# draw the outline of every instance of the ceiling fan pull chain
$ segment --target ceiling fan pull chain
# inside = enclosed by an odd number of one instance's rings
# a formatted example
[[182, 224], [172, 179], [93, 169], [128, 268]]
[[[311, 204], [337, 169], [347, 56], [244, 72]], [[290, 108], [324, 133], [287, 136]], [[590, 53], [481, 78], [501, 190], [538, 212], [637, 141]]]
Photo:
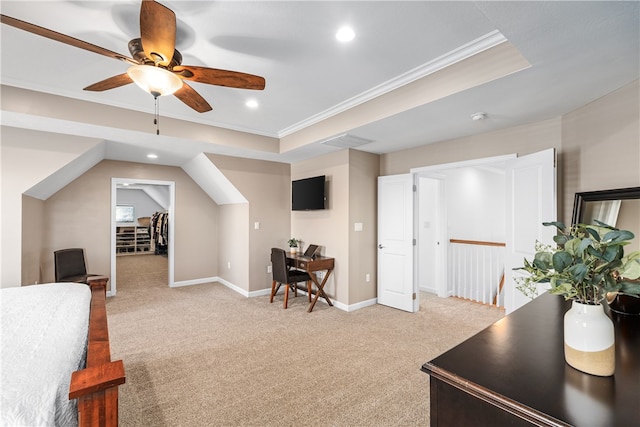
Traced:
[[155, 105], [155, 110], [154, 115], [155, 113], [154, 119], [154, 123], [156, 126], [156, 134], [159, 135], [159, 103], [158, 96], [156, 96], [154, 97]]

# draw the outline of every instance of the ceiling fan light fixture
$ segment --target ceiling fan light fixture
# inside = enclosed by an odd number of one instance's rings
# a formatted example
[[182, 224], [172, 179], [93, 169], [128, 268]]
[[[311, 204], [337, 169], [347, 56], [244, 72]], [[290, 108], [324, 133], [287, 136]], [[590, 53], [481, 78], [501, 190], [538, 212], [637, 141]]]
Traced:
[[126, 71], [130, 78], [142, 89], [155, 97], [169, 95], [173, 94], [183, 86], [182, 79], [173, 73], [165, 69], [148, 65], [133, 65]]

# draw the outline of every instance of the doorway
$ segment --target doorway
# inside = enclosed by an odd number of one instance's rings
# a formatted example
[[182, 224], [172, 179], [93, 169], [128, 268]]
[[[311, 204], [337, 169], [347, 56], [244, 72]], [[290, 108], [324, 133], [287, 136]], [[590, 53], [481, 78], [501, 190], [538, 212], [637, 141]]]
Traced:
[[417, 256], [417, 269], [418, 287], [421, 292], [426, 292], [443, 297], [449, 296], [444, 287], [438, 285], [444, 281], [443, 273], [446, 269], [446, 233], [447, 208], [445, 194], [446, 175], [439, 173], [427, 173], [417, 176], [417, 209], [416, 216]]
[[[554, 244], [552, 227], [545, 227], [543, 223], [556, 220], [557, 213], [556, 200], [556, 160], [554, 148], [522, 156], [509, 155], [413, 169], [407, 174], [378, 176], [378, 303], [414, 313], [419, 305], [418, 286], [420, 274], [419, 253], [417, 242], [418, 210], [419, 204], [417, 187], [420, 176], [453, 168], [469, 167], [484, 168], [504, 162], [505, 186], [497, 185], [495, 191], [505, 193], [504, 207], [506, 236], [504, 247], [504, 306], [507, 314], [530, 301], [521, 293], [517, 292], [515, 284], [522, 273], [518, 269], [524, 259], [532, 259], [535, 253], [535, 243]], [[413, 256], [402, 256], [400, 263], [397, 250], [392, 254], [387, 249], [389, 242], [397, 242], [396, 247], [412, 247]], [[438, 293], [447, 292], [447, 271], [445, 267], [437, 277], [443, 278], [436, 286]], [[399, 213], [406, 213], [405, 220], [396, 225]], [[440, 229], [444, 231], [440, 235], [448, 236], [448, 228], [444, 229], [445, 225], [439, 224]], [[474, 210], [467, 208], [464, 215], [475, 216]], [[393, 279], [399, 277], [403, 280], [395, 280], [402, 285], [393, 287]], [[441, 200], [457, 196], [445, 193]], [[399, 199], [398, 194], [408, 193], [414, 197], [406, 196]], [[384, 257], [395, 255], [388, 262]], [[387, 299], [385, 292], [394, 297]], [[471, 264], [462, 262], [463, 268]], [[395, 191], [391, 191], [394, 185], [399, 188]], [[381, 274], [382, 265], [386, 274]]]
[[[419, 226], [429, 222], [420, 208], [430, 200], [437, 200], [443, 207], [436, 209], [437, 214], [446, 219], [438, 222], [438, 232], [430, 234], [431, 244], [440, 244], [440, 261], [432, 265], [439, 271], [435, 276], [436, 284], [434, 288], [439, 296], [447, 296], [449, 292], [449, 240], [453, 238], [481, 243], [501, 242], [506, 248], [503, 258], [503, 277], [496, 282], [504, 283], [503, 293], [500, 297], [508, 314], [529, 301], [515, 290], [514, 279], [519, 273], [514, 269], [522, 264], [523, 258], [533, 259], [535, 241], [553, 245], [553, 229], [542, 226], [543, 222], [555, 221], [557, 213], [556, 200], [555, 149], [549, 149], [519, 157], [515, 154], [419, 168], [410, 170], [416, 178], [416, 185], [424, 184], [428, 189], [435, 178], [441, 181], [440, 192], [426, 191], [424, 195], [416, 188], [416, 238], [420, 237]], [[429, 264], [420, 262], [420, 248], [428, 243], [421, 242], [416, 245], [415, 258], [417, 285]], [[448, 184], [457, 180], [459, 185], [455, 188]], [[483, 266], [487, 264], [484, 259], [475, 263]], [[469, 262], [462, 266], [468, 271]], [[495, 293], [490, 287], [489, 294]], [[421, 195], [428, 200], [420, 200]]]
[[[420, 290], [437, 294], [440, 298], [454, 295], [488, 304], [503, 299], [498, 289], [504, 266], [504, 248], [506, 240], [505, 202], [506, 194], [505, 161], [487, 164], [467, 165], [418, 174], [417, 233], [418, 281]], [[482, 288], [476, 288], [481, 282]]]
[[[504, 188], [505, 165], [508, 160], [516, 158], [515, 154], [431, 166], [412, 169], [411, 173], [415, 175], [416, 189], [415, 222], [414, 226], [416, 239], [415, 271], [418, 290], [434, 293], [441, 297], [447, 297], [452, 294], [449, 284], [449, 240], [452, 238], [474, 240], [506, 240], [505, 220], [504, 192], [495, 189]], [[490, 238], [483, 234], [487, 229], [490, 233]]]
[[172, 286], [174, 282], [174, 229], [175, 183], [171, 181], [146, 180], [126, 178], [112, 178], [111, 199], [111, 289], [107, 296], [116, 296], [117, 286], [117, 260], [119, 255], [149, 255], [158, 253], [154, 242], [150, 242], [151, 224], [147, 224], [147, 219], [157, 212], [168, 220], [166, 231], [166, 250], [163, 256], [167, 264], [167, 276], [168, 285]]

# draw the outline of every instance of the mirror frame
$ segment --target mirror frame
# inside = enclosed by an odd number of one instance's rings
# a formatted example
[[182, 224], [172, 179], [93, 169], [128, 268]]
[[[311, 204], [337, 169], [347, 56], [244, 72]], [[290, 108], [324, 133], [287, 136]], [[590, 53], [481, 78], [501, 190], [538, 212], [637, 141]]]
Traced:
[[604, 190], [584, 192], [579, 192], [575, 194], [574, 200], [572, 220], [572, 224], [576, 224], [581, 222], [581, 218], [583, 214], [585, 202], [594, 201], [620, 200], [631, 199], [640, 199], [640, 187], [631, 187], [627, 188]]
[[[581, 223], [581, 219], [585, 209], [585, 203], [593, 201], [627, 200], [632, 199], [640, 199], [640, 187], [631, 187], [627, 188], [584, 192], [575, 193], [572, 220], [572, 224]], [[607, 294], [607, 305], [612, 312], [625, 315], [640, 315], [640, 299], [626, 295], [620, 295], [615, 294]]]

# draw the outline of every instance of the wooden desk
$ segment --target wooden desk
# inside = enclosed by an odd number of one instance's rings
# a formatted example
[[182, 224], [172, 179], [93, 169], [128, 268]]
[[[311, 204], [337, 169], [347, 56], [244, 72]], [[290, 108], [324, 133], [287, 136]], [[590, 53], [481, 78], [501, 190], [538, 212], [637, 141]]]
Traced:
[[[317, 289], [307, 311], [311, 313], [319, 297], [322, 296], [328, 304], [329, 306], [333, 306], [332, 302], [323, 289], [330, 275], [334, 268], [334, 258], [319, 256], [312, 258], [303, 256], [299, 254], [295, 254], [287, 253], [287, 261], [290, 266], [308, 272]], [[319, 284], [315, 271], [326, 271], [323, 280]]]
[[561, 296], [545, 294], [459, 345], [422, 366], [422, 370], [430, 375], [431, 426], [496, 426], [500, 425], [581, 426], [623, 426], [640, 425], [640, 317], [610, 313], [615, 326], [616, 340], [616, 369], [613, 377], [596, 377], [577, 371], [565, 363], [563, 352], [563, 316], [570, 306]]

